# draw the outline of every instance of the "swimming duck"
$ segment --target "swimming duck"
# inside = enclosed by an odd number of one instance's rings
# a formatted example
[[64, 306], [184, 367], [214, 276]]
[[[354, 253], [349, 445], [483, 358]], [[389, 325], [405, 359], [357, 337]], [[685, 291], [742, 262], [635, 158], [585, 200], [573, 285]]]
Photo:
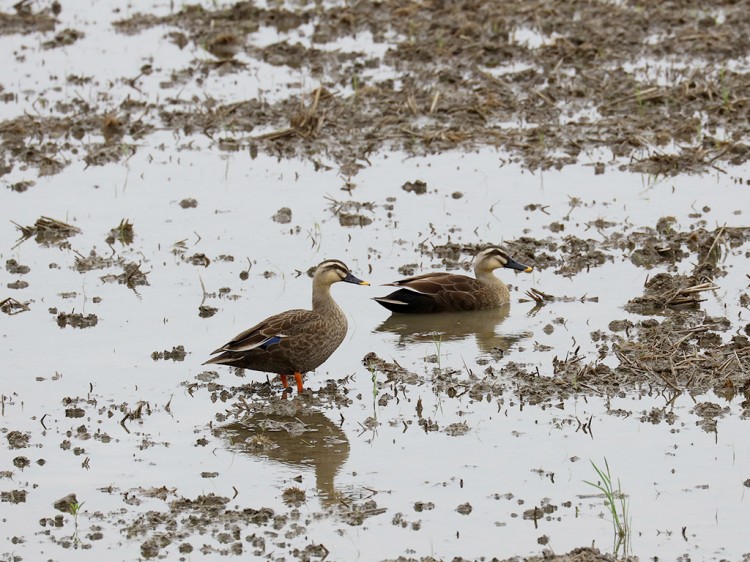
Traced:
[[343, 262], [331, 259], [320, 262], [313, 275], [312, 310], [296, 309], [286, 311], [270, 317], [245, 331], [211, 353], [219, 354], [203, 364], [221, 364], [259, 371], [279, 374], [285, 391], [289, 386], [287, 376], [294, 375], [298, 391], [303, 392], [302, 374], [315, 369], [327, 360], [343, 341], [348, 327], [346, 316], [331, 296], [330, 289], [332, 284], [342, 281], [360, 285], [369, 285], [368, 281], [363, 281], [354, 276]]
[[509, 302], [510, 298], [508, 287], [493, 274], [493, 270], [503, 267], [530, 273], [534, 268], [519, 263], [513, 259], [503, 250], [496, 246], [490, 246], [480, 251], [473, 260], [476, 279], [467, 276], [442, 272], [425, 274], [406, 278], [385, 285], [399, 287], [397, 290], [384, 297], [373, 298], [380, 304], [393, 312], [402, 313], [433, 313], [481, 310], [501, 307]]

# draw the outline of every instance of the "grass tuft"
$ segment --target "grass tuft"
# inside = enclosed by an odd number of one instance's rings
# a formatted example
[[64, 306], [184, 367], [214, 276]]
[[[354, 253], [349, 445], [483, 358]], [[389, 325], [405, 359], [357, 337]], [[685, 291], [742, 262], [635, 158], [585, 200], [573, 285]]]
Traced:
[[584, 480], [585, 483], [600, 491], [604, 496], [604, 504], [608, 511], [612, 522], [615, 535], [615, 555], [624, 547], [624, 554], [627, 555], [629, 539], [631, 530], [629, 511], [629, 501], [627, 495], [623, 492], [619, 477], [617, 480], [617, 484], [615, 488], [609, 466], [605, 457], [604, 459], [604, 471], [600, 468], [592, 461], [590, 461], [599, 479], [596, 483], [588, 480]]

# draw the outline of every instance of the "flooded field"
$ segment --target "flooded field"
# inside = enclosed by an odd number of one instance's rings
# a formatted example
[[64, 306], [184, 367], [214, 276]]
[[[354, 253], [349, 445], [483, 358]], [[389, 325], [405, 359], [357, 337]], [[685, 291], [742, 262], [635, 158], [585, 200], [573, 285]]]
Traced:
[[[0, 560], [207, 559], [337, 560], [746, 559], [750, 452], [744, 444], [750, 410], [750, 175], [748, 133], [746, 10], [720, 3], [711, 12], [691, 6], [639, 8], [630, 3], [471, 3], [283, 3], [187, 6], [93, 2], [87, 11], [41, 2], [0, 5], [0, 49], [13, 55], [0, 81], [0, 323], [4, 365], [0, 379]], [[311, 272], [324, 259], [340, 259], [370, 287], [336, 283], [331, 292], [347, 316], [349, 330], [339, 349], [305, 381], [305, 392], [283, 393], [278, 376], [204, 363], [218, 346], [270, 314], [311, 305]], [[510, 286], [511, 306], [487, 311], [420, 316], [394, 315], [372, 300], [393, 290], [381, 285], [409, 275], [445, 270], [470, 275], [473, 255], [489, 244], [499, 245], [533, 272], [495, 271]], [[617, 50], [600, 34], [611, 18], [621, 23]], [[614, 493], [602, 493], [609, 474]]]

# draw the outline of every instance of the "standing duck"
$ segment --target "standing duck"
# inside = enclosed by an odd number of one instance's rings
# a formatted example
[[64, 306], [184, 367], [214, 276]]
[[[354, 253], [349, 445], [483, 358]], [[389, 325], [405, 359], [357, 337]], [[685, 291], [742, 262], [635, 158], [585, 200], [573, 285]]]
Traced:
[[360, 285], [370, 285], [353, 275], [345, 264], [338, 260], [325, 260], [317, 266], [313, 277], [312, 310], [296, 309], [283, 312], [268, 318], [238, 335], [229, 342], [212, 352], [219, 355], [208, 360], [203, 364], [222, 364], [246, 369], [279, 374], [285, 391], [289, 386], [287, 376], [294, 375], [299, 393], [303, 391], [302, 374], [315, 369], [327, 360], [343, 341], [348, 327], [346, 316], [331, 296], [330, 289], [332, 284], [342, 281]]
[[493, 274], [494, 270], [503, 267], [530, 273], [534, 268], [519, 263], [513, 259], [503, 250], [496, 246], [491, 246], [479, 251], [474, 260], [474, 270], [476, 279], [467, 276], [442, 272], [425, 274], [402, 279], [386, 285], [399, 288], [387, 296], [373, 298], [380, 304], [393, 312], [402, 313], [435, 313], [493, 309], [509, 303], [510, 298], [508, 287]]

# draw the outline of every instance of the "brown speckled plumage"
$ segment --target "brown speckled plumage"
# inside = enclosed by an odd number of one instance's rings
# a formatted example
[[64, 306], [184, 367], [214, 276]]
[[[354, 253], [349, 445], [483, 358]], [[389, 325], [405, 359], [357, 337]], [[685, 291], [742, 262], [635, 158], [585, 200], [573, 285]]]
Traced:
[[[317, 368], [339, 347], [347, 332], [347, 320], [344, 313], [332, 298], [330, 288], [333, 283], [341, 281], [363, 285], [369, 284], [353, 276], [345, 264], [337, 260], [325, 260], [316, 269], [313, 280], [312, 310], [297, 309], [286, 311], [268, 318], [236, 336], [231, 341], [211, 353], [220, 354], [205, 363], [223, 364], [247, 369], [280, 374], [286, 387], [286, 375], [300, 375]], [[301, 377], [297, 377], [297, 385], [301, 392]]]
[[506, 285], [492, 273], [496, 269], [502, 267], [528, 272], [532, 271], [531, 267], [518, 263], [501, 249], [495, 246], [491, 246], [479, 252], [474, 261], [474, 269], [476, 278], [443, 272], [437, 273], [429, 273], [399, 280], [386, 285], [400, 288], [384, 297], [375, 297], [377, 302], [394, 313], [433, 313], [493, 309], [507, 304], [510, 299], [509, 291]]

